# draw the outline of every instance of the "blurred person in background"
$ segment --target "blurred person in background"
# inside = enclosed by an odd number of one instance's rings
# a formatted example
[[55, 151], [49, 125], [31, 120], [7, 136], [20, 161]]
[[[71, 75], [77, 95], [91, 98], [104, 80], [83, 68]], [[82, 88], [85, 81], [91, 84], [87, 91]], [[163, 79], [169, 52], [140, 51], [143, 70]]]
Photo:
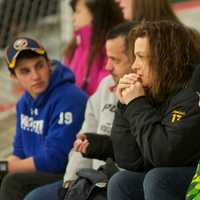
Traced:
[[180, 21], [175, 14], [172, 9], [169, 1], [167, 0], [116, 0], [116, 1], [119, 5], [121, 8], [125, 19], [130, 20], [142, 21], [143, 20], [151, 21], [164, 20], [170, 20], [178, 23], [182, 23]]
[[[125, 19], [128, 20], [136, 21], [140, 22], [146, 20], [146, 21], [150, 21], [169, 20], [175, 22], [173, 23], [183, 24], [179, 19], [174, 12], [170, 3], [170, 1], [166, 0], [116, 0], [122, 10]], [[194, 45], [200, 50], [200, 35], [199, 31], [196, 30], [190, 27], [189, 27], [193, 41]]]
[[107, 75], [108, 73], [105, 68], [107, 60], [105, 49], [105, 38], [108, 31], [113, 27], [123, 21], [123, 15], [120, 9], [114, 0], [71, 0], [71, 6], [74, 11], [73, 18], [74, 30], [74, 36], [71, 42], [67, 46], [64, 52], [64, 63], [71, 68], [75, 75], [76, 81], [76, 85], [86, 91], [89, 96], [94, 93], [101, 79]]

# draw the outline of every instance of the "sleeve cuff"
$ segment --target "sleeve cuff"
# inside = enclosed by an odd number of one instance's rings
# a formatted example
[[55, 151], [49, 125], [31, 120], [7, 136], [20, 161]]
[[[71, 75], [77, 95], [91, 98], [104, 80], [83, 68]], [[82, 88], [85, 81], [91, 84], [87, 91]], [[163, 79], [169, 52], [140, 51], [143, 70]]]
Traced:
[[126, 107], [126, 112], [128, 112], [131, 107], [131, 112], [133, 111], [137, 112], [138, 111], [142, 111], [140, 110], [144, 108], [148, 105], [149, 108], [149, 105], [146, 100], [146, 97], [145, 96], [141, 96], [139, 97], [138, 97], [129, 102]]

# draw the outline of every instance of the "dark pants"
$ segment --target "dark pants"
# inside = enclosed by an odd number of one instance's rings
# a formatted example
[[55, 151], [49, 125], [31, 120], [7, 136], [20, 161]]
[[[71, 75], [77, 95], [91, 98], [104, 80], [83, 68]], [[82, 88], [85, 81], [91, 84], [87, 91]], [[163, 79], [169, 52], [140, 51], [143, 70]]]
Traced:
[[110, 180], [108, 186], [108, 200], [184, 200], [186, 191], [192, 178], [196, 168], [188, 167], [182, 167], [166, 168], [155, 168], [146, 173], [142, 173], [129, 171], [122, 171], [115, 174]]
[[28, 193], [34, 189], [41, 186], [60, 180], [63, 178], [63, 174], [61, 175], [44, 173], [40, 172], [35, 172], [37, 173], [19, 173], [9, 174], [5, 176], [1, 184], [0, 195], [0, 200], [23, 200], [23, 199], [26, 195]]

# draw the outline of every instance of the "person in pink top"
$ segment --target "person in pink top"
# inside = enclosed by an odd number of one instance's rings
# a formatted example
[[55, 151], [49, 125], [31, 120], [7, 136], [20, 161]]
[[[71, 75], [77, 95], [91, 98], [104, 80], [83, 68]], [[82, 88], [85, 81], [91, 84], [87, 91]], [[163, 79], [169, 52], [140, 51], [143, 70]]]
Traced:
[[123, 15], [115, 0], [71, 0], [71, 6], [74, 11], [73, 18], [74, 30], [74, 36], [72, 40], [68, 45], [64, 52], [64, 64], [70, 67], [74, 73], [76, 78], [76, 84], [90, 95], [94, 93], [101, 79], [107, 75], [108, 73], [104, 67], [106, 65], [107, 59], [105, 49], [105, 38], [108, 31], [113, 27], [123, 21]]

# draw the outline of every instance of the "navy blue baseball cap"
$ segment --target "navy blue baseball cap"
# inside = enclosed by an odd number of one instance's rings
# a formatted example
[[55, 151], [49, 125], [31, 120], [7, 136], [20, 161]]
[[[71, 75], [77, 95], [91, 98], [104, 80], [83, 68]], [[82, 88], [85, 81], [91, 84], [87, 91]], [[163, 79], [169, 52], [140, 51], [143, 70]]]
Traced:
[[35, 40], [27, 37], [18, 37], [5, 49], [5, 53], [4, 56], [8, 66], [8, 68], [13, 69], [15, 68], [17, 56], [19, 55], [19, 53], [25, 50], [30, 50], [35, 52], [40, 55], [44, 55], [46, 54], [46, 50]]

